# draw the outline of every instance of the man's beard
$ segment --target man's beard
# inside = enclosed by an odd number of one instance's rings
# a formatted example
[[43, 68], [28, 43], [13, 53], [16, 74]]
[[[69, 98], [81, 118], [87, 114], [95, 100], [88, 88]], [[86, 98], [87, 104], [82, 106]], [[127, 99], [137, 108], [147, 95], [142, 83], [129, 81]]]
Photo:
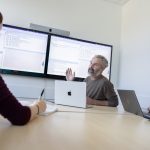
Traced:
[[101, 72], [98, 70], [97, 71], [92, 68], [89, 68], [88, 71], [89, 75], [95, 77], [99, 76], [100, 74], [101, 76]]
[[93, 68], [89, 68], [88, 70], [88, 74], [93, 77], [97, 77], [101, 75], [102, 71], [98, 70], [96, 72]]

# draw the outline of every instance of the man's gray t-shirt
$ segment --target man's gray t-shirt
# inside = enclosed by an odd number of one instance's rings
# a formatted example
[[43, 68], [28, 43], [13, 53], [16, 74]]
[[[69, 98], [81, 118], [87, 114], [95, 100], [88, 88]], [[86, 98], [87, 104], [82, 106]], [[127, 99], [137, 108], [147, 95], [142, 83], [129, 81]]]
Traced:
[[96, 100], [106, 100], [110, 102], [110, 105], [118, 105], [118, 99], [116, 94], [114, 88], [113, 84], [105, 77], [102, 75], [96, 80], [91, 80], [90, 76], [85, 79], [84, 81], [85, 81], [87, 85], [86, 86], [86, 91], [87, 89], [86, 93], [87, 97], [89, 97]]

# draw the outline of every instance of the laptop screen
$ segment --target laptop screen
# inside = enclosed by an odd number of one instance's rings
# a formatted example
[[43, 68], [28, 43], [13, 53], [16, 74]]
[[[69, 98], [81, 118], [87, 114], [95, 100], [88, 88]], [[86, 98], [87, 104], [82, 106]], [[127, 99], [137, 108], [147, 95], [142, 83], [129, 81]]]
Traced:
[[127, 112], [133, 113], [140, 116], [143, 116], [143, 113], [139, 103], [136, 95], [134, 90], [123, 90], [119, 89], [117, 90], [121, 101], [124, 108]]

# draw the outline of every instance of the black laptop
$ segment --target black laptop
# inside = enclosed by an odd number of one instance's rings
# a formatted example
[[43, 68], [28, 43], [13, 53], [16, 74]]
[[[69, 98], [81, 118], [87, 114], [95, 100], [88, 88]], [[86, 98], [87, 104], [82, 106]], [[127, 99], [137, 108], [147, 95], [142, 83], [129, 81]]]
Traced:
[[134, 90], [125, 90], [119, 89], [117, 90], [121, 101], [123, 106], [126, 111], [137, 115], [141, 116], [145, 118], [150, 119], [150, 112], [149, 114], [147, 110], [147, 112], [143, 112], [139, 103], [136, 95]]

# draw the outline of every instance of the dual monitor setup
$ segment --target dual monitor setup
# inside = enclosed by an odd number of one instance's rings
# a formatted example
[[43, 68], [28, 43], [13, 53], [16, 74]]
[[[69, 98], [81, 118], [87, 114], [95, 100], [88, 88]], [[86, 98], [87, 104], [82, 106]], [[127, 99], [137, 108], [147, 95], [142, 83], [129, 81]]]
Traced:
[[95, 42], [60, 35], [36, 30], [9, 25], [4, 24], [0, 37], [0, 69], [1, 73], [6, 74], [24, 75], [27, 76], [43, 77], [57, 79], [63, 79], [65, 75], [66, 68], [72, 68], [73, 72], [74, 70], [77, 78], [85, 78], [88, 74], [87, 72], [90, 61], [93, 56], [98, 54], [102, 55], [107, 58], [109, 64], [107, 68], [104, 70], [103, 75], [110, 79], [111, 71], [112, 47], [112, 45], [103, 44]]

